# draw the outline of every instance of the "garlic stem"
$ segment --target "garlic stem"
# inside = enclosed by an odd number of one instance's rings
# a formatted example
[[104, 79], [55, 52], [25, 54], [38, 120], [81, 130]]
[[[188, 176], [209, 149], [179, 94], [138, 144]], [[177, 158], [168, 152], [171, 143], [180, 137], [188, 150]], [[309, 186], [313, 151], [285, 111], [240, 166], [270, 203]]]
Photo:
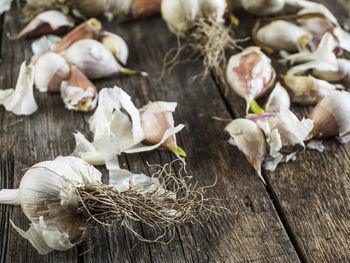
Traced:
[[144, 77], [148, 77], [150, 75], [146, 72], [142, 71], [137, 71], [130, 69], [121, 67], [120, 72], [121, 74], [126, 76], [135, 75], [140, 75]]

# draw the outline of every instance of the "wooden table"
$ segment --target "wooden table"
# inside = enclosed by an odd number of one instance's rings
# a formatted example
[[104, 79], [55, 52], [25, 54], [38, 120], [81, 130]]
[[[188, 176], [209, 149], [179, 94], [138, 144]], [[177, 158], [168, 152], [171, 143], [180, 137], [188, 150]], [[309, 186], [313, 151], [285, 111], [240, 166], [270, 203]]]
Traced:
[[[140, 77], [114, 78], [94, 82], [98, 88], [118, 86], [130, 94], [138, 107], [155, 100], [178, 101], [178, 107], [175, 114], [176, 123], [184, 123], [187, 127], [177, 136], [180, 145], [187, 151], [188, 172], [203, 185], [210, 185], [218, 178], [216, 186], [209, 191], [209, 195], [223, 199], [224, 204], [232, 213], [213, 217], [203, 225], [187, 225], [177, 228], [176, 238], [168, 246], [151, 243], [138, 243], [132, 234], [124, 228], [116, 227], [108, 231], [98, 227], [91, 231], [84, 242], [69, 251], [52, 253], [43, 257], [11, 227], [9, 219], [24, 230], [30, 226], [20, 207], [0, 206], [0, 262], [350, 262], [350, 145], [341, 145], [334, 140], [325, 140], [326, 149], [324, 153], [308, 150], [299, 154], [296, 162], [280, 165], [274, 173], [264, 172], [268, 186], [264, 186], [240, 151], [227, 143], [228, 136], [222, 131], [227, 123], [213, 120], [212, 115], [224, 118], [234, 118], [244, 115], [244, 102], [231, 92], [225, 97], [223, 91], [210, 76], [205, 79], [189, 83], [189, 78], [202, 70], [201, 61], [179, 66], [159, 84]], [[1, 166], [0, 188], [17, 188], [25, 169], [40, 161], [53, 159], [59, 155], [69, 155], [74, 148], [73, 132], [77, 130], [89, 135], [87, 121], [91, 114], [68, 111], [64, 107], [59, 94], [42, 94], [35, 90], [35, 95], [40, 109], [30, 117], [16, 116], [0, 108], [0, 156]], [[129, 45], [130, 53], [129, 67], [146, 71], [155, 77], [161, 72], [163, 55], [171, 48], [176, 46], [176, 38], [170, 34], [159, 16], [139, 21], [105, 24], [105, 28], [124, 37]], [[14, 87], [21, 62], [31, 57], [30, 40], [9, 41], [5, 34], [16, 34], [22, 27], [16, 9], [2, 16], [1, 42], [0, 87], [5, 89]], [[122, 166], [134, 172], [152, 173], [154, 169], [147, 167], [146, 162], [165, 164], [175, 157], [164, 150], [147, 153], [124, 155], [120, 158]], [[350, 5], [348, 0], [322, 0], [341, 22], [350, 24]], [[239, 8], [236, 12], [241, 21], [240, 27], [235, 30], [238, 38], [247, 36], [255, 20]], [[135, 224], [136, 228], [149, 239], [156, 235], [144, 225]], [[298, 116], [306, 116], [311, 108], [293, 107]], [[104, 182], [108, 182], [107, 171], [102, 168]], [[278, 65], [279, 73], [285, 70]]]

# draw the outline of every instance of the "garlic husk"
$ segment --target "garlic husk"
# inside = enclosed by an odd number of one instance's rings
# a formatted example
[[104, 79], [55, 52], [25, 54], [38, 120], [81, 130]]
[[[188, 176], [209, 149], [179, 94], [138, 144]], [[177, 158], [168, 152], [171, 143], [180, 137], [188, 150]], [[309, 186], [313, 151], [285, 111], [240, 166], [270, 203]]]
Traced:
[[202, 19], [212, 20], [219, 23], [224, 23], [224, 16], [227, 6], [226, 0], [215, 0], [217, 1], [209, 0], [163, 0], [161, 6], [161, 14], [169, 29], [173, 33], [180, 36], [184, 36], [188, 30], [194, 26], [197, 20]]
[[92, 18], [87, 21], [81, 24], [74, 29], [62, 38], [61, 40], [56, 46], [53, 51], [57, 53], [59, 53], [65, 50], [71, 46], [71, 45], [80, 40], [85, 39], [98, 39], [100, 33], [102, 28], [101, 22], [94, 18]]
[[350, 111], [350, 93], [343, 91], [333, 91], [324, 97], [315, 107], [310, 114], [310, 118], [314, 120], [315, 126], [313, 132], [314, 138], [324, 138], [328, 137], [337, 136], [344, 137], [348, 135], [350, 131], [350, 120], [348, 114]]
[[112, 53], [101, 43], [95, 40], [91, 39], [84, 39], [76, 42], [67, 49], [66, 51], [62, 53], [65, 58], [71, 63], [81, 70], [89, 79], [97, 79], [107, 77], [114, 75], [121, 74], [122, 68], [116, 60]]
[[34, 82], [34, 77], [33, 68], [30, 66], [26, 66], [24, 61], [21, 66], [15, 89], [0, 90], [0, 105], [4, 105], [7, 111], [10, 111], [17, 115], [29, 115], [35, 112], [39, 108], [34, 98], [33, 90]]
[[5, 12], [9, 10], [10, 10], [11, 6], [13, 0], [4, 0], [0, 6], [0, 15]]
[[66, 30], [74, 25], [66, 16], [66, 15], [59, 11], [54, 10], [50, 10], [39, 14], [18, 34], [18, 37], [38, 37], [43, 35], [52, 34], [63, 34]]
[[[99, 165], [105, 164], [107, 159], [120, 155], [122, 152], [127, 153], [133, 153], [153, 150], [159, 147], [169, 138], [184, 128], [182, 124], [178, 125], [174, 128], [169, 128], [164, 132], [163, 136], [159, 142], [153, 145], [147, 146], [141, 143], [145, 139], [145, 135], [141, 125], [141, 120], [139, 111], [133, 104], [129, 95], [125, 93], [122, 89], [115, 87], [113, 88], [104, 88], [99, 92], [98, 106], [93, 116], [89, 119], [90, 129], [93, 134], [93, 143], [90, 142], [79, 132], [75, 134], [76, 144], [76, 148], [73, 154], [87, 161], [92, 164]], [[121, 111], [123, 108], [126, 112]]]
[[105, 31], [101, 34], [99, 41], [108, 48], [117, 59], [120, 62], [124, 65], [126, 65], [129, 53], [128, 47], [124, 39], [117, 35], [116, 34]]
[[[27, 218], [31, 221], [31, 225], [27, 233], [17, 227], [11, 222], [15, 229], [34, 246], [40, 254], [46, 254], [54, 250], [68, 250], [83, 239], [87, 231], [91, 226], [79, 209], [84, 204], [87, 210], [88, 208], [81, 195], [85, 188], [99, 189], [101, 194], [102, 189], [124, 193], [130, 189], [141, 195], [149, 194], [161, 202], [160, 197], [171, 197], [176, 200], [176, 194], [172, 192], [165, 190], [159, 182], [157, 178], [149, 177], [142, 174], [134, 174], [128, 171], [120, 169], [115, 169], [110, 172], [110, 183], [108, 186], [101, 183], [101, 173], [95, 168], [79, 158], [69, 156], [67, 157], [59, 157], [52, 161], [41, 162], [31, 167], [24, 175], [18, 189], [4, 189], [0, 191], [0, 203], [11, 204], [20, 204]], [[173, 216], [174, 219], [185, 214], [176, 207], [171, 210], [161, 211], [167, 216]], [[128, 212], [126, 207], [124, 212], [120, 206], [120, 216]], [[98, 202], [99, 198], [96, 195], [94, 200]], [[133, 213], [137, 215], [137, 212], [129, 211]]]
[[[178, 103], [172, 103], [160, 101], [152, 102], [143, 107], [140, 111], [141, 124], [145, 137], [144, 142], [149, 145], [157, 144], [162, 138], [164, 133], [170, 128], [174, 128], [174, 124], [173, 113]], [[163, 142], [164, 143], [157, 149], [164, 150], [169, 150], [173, 152], [177, 155], [185, 155], [183, 150], [177, 146], [175, 133]]]
[[300, 50], [299, 53], [283, 57], [285, 58], [281, 61], [289, 61], [293, 64], [296, 63], [307, 62], [293, 67], [288, 70], [287, 75], [298, 75], [303, 73], [311, 69], [315, 69], [324, 71], [325, 70], [338, 70], [337, 59], [333, 51], [337, 47], [337, 42], [334, 38], [330, 33], [326, 33], [323, 37], [317, 49], [313, 52], [310, 51], [303, 46], [299, 46]]
[[67, 109], [79, 111], [89, 111], [93, 110], [96, 106], [97, 100], [97, 91], [96, 87], [92, 84], [82, 72], [73, 65], [71, 69], [71, 74], [68, 81], [62, 82], [60, 90], [61, 92], [61, 96], [64, 102]]
[[313, 71], [313, 75], [324, 80], [331, 82], [338, 83], [342, 84], [347, 87], [350, 87], [350, 61], [346, 59], [341, 58], [337, 58], [337, 69], [333, 71], [329, 70], [324, 70], [314, 69]]
[[230, 137], [229, 143], [233, 145], [238, 147], [239, 150], [243, 152], [249, 162], [254, 168], [257, 172], [262, 181], [265, 182], [261, 174], [261, 164], [262, 164], [266, 154], [266, 147], [265, 138], [262, 130], [258, 127], [256, 123], [252, 121], [247, 119], [243, 119], [239, 118], [232, 121], [225, 127], [225, 131], [229, 132], [231, 139]]
[[35, 41], [31, 44], [31, 47], [33, 55], [32, 59], [40, 56], [52, 50], [54, 50], [53, 49], [61, 39], [60, 37], [53, 35], [46, 35], [48, 36], [43, 36], [39, 39]]
[[288, 93], [284, 87], [278, 82], [273, 90], [269, 96], [264, 108], [265, 112], [279, 112], [281, 107], [283, 107], [289, 109], [291, 104], [291, 101]]
[[321, 140], [310, 140], [307, 145], [307, 148], [312, 150], [316, 150], [320, 152], [323, 152], [325, 148], [324, 144], [323, 146], [323, 141]]
[[290, 76], [286, 75], [288, 76], [284, 76], [284, 82], [286, 86], [291, 93], [292, 101], [298, 103], [306, 105], [310, 105], [315, 104], [332, 91], [336, 90], [335, 86], [323, 80], [317, 79], [311, 76]]
[[337, 38], [339, 42], [339, 45], [340, 47], [348, 52], [350, 52], [350, 33], [345, 31], [341, 28], [339, 27], [337, 27], [333, 29], [333, 33]]
[[272, 22], [265, 26], [260, 28], [257, 32], [256, 36], [259, 41], [268, 46], [272, 48], [277, 50], [296, 51], [297, 47], [296, 43], [299, 38], [306, 35], [311, 35], [307, 30], [292, 23], [282, 20], [278, 20]]
[[259, 47], [252, 46], [245, 49], [241, 52], [231, 57], [226, 68], [226, 78], [229, 85], [236, 93], [247, 101], [247, 113], [252, 101], [256, 98], [258, 98], [266, 94], [272, 87], [274, 83], [276, 74], [274, 69], [271, 64], [271, 60], [265, 55], [261, 51]]
[[59, 54], [52, 52], [48, 52], [35, 60], [34, 69], [34, 82], [37, 89], [41, 92], [47, 92], [45, 91], [54, 92], [58, 92], [60, 89], [61, 82], [68, 79], [70, 75], [70, 66], [68, 62]]

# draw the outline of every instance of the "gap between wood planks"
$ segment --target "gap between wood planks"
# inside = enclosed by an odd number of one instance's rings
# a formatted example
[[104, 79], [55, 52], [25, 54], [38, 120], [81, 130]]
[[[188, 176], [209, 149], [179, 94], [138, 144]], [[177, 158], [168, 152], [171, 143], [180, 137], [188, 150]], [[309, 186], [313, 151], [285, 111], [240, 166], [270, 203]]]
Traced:
[[[302, 252], [302, 250], [299, 245], [297, 241], [297, 237], [294, 235], [290, 225], [289, 224], [284, 214], [279, 201], [276, 194], [270, 184], [269, 178], [265, 175], [265, 172], [262, 168], [262, 172], [261, 172], [263, 177], [266, 182], [265, 188], [266, 188], [267, 193], [272, 201], [272, 203], [283, 226], [301, 262], [307, 262], [306, 258], [305, 257]], [[225, 88], [222, 88], [222, 87], [218, 82], [215, 76], [211, 72], [211, 78], [212, 78], [225, 105], [227, 110], [230, 114], [233, 120], [234, 119], [236, 118], [234, 111], [228, 101], [228, 99], [225, 95]]]

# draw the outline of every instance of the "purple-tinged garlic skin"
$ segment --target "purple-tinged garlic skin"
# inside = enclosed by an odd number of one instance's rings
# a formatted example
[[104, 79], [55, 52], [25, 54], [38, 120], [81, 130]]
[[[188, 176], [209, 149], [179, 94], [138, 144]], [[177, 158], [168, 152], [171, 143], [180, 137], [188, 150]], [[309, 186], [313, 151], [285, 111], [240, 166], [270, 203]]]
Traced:
[[60, 89], [61, 82], [68, 79], [70, 74], [70, 66], [68, 62], [60, 55], [53, 52], [49, 52], [32, 61], [35, 67], [34, 80], [36, 87], [39, 91], [44, 92], [48, 91], [51, 92], [58, 92]]
[[239, 150], [243, 152], [249, 162], [254, 168], [258, 173], [262, 180], [264, 181], [261, 175], [261, 166], [264, 160], [266, 153], [266, 146], [265, 137], [262, 130], [259, 128], [255, 122], [250, 120], [246, 119], [239, 118], [232, 121], [225, 127], [225, 131], [229, 132], [231, 139], [230, 137], [229, 143], [239, 148]]
[[282, 20], [278, 20], [272, 22], [265, 26], [260, 28], [257, 33], [257, 39], [264, 44], [276, 50], [295, 51], [298, 49], [296, 44], [299, 38], [303, 36], [308, 36], [311, 34], [307, 30], [292, 23]]
[[42, 13], [36, 16], [18, 35], [18, 37], [39, 37], [43, 35], [51, 34], [58, 35], [65, 33], [69, 28], [73, 26], [73, 25], [63, 13], [55, 10], [50, 10]]
[[338, 70], [336, 71], [322, 71], [315, 69], [313, 71], [313, 75], [314, 75], [319, 78], [333, 83], [338, 83], [343, 85], [347, 88], [350, 88], [350, 60], [345, 59], [341, 58], [338, 58], [337, 61], [338, 66]]
[[324, 97], [316, 106], [312, 111], [309, 117], [314, 121], [313, 138], [324, 138], [336, 136], [344, 137], [349, 135], [350, 129], [350, 120], [349, 116], [350, 108], [350, 93], [343, 91], [333, 91]]
[[[165, 103], [158, 101], [160, 102], [153, 102], [143, 107], [140, 114], [141, 122], [141, 126], [144, 132], [145, 137], [144, 141], [146, 144], [153, 145], [159, 143], [163, 137], [164, 133], [170, 128], [174, 128], [174, 121], [172, 112], [175, 110], [176, 104], [171, 105], [175, 107], [168, 110], [163, 107]], [[176, 150], [176, 139], [175, 135], [171, 135], [158, 149], [163, 150]]]
[[95, 40], [91, 39], [84, 39], [76, 42], [67, 49], [63, 54], [66, 59], [71, 63], [81, 70], [89, 79], [96, 79], [108, 77], [119, 74], [122, 67], [116, 60], [112, 53], [101, 43]]
[[93, 83], [91, 83], [83, 73], [73, 65], [71, 69], [71, 74], [69, 78], [68, 82], [63, 82], [61, 86], [61, 96], [67, 108], [71, 110], [82, 111], [89, 111], [93, 110], [96, 106], [97, 100], [97, 90]]
[[237, 94], [243, 98], [248, 99], [253, 99], [258, 98], [266, 94], [272, 87], [276, 76], [275, 71], [271, 64], [271, 60], [265, 55], [261, 52], [259, 47], [252, 46], [245, 49], [240, 53], [233, 56], [230, 59], [227, 66], [226, 73], [227, 80], [230, 86]]

